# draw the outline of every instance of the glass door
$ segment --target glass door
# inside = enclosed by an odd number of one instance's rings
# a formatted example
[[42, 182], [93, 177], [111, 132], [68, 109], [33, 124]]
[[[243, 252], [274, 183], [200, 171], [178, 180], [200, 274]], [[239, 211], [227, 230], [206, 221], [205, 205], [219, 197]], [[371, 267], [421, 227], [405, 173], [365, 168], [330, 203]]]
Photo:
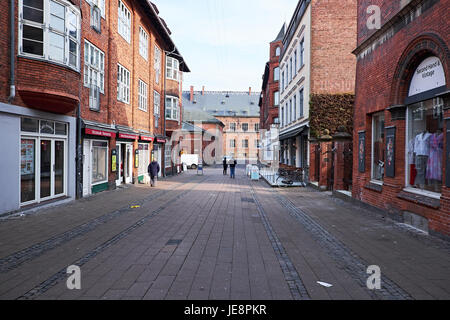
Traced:
[[46, 140], [42, 139], [40, 143], [40, 198], [43, 199], [51, 197], [52, 191], [52, 140]]
[[116, 146], [117, 156], [117, 175], [116, 186], [120, 186], [122, 182], [122, 163], [123, 161], [121, 153], [121, 144], [117, 144]]
[[37, 190], [36, 186], [37, 178], [36, 180], [37, 170], [36, 164], [37, 156], [37, 152], [36, 148], [37, 142], [36, 138], [21, 137], [21, 200], [21, 204], [26, 204], [34, 202], [37, 200]]
[[125, 164], [125, 183], [130, 184], [128, 183], [132, 183], [133, 157], [132, 158], [133, 154], [132, 153], [133, 147], [131, 144], [127, 144], [126, 147], [126, 155], [125, 153], [126, 160], [124, 166]]
[[57, 196], [65, 193], [65, 178], [64, 180], [65, 174], [65, 142], [60, 140], [54, 140], [54, 162], [53, 166], [54, 182], [53, 196]]

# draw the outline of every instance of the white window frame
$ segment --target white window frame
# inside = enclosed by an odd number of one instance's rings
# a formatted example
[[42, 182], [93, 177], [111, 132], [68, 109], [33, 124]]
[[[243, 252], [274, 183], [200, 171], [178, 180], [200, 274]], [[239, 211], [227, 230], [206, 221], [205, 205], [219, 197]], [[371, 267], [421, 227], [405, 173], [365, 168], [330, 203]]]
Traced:
[[230, 131], [235, 132], [236, 130], [236, 124], [237, 123], [233, 122], [229, 124]]
[[[109, 142], [104, 140], [90, 140], [90, 147], [91, 155], [90, 159], [91, 163], [90, 166], [91, 170], [90, 175], [91, 183], [91, 187], [94, 186], [102, 184], [108, 182], [109, 161]], [[105, 177], [106, 179], [93, 183], [94, 180], [92, 175], [94, 171], [93, 169], [94, 157], [94, 148], [106, 149], [106, 173]], [[94, 142], [98, 142], [105, 143], [106, 141], [106, 147], [93, 146]]]
[[118, 0], [118, 33], [129, 43], [131, 43], [131, 12], [125, 4], [120, 0]]
[[148, 61], [148, 50], [149, 38], [148, 34], [142, 26], [140, 26], [139, 29], [139, 52], [142, 57], [147, 61]]
[[235, 148], [236, 146], [236, 139], [230, 139], [230, 148]]
[[275, 50], [275, 54], [276, 56], [280, 56], [281, 52], [281, 49], [278, 45]]
[[155, 83], [158, 84], [161, 76], [161, 59], [162, 53], [161, 49], [157, 46], [155, 44], [154, 49], [154, 61], [155, 79]]
[[274, 74], [273, 77], [273, 81], [276, 82], [280, 80], [280, 69], [279, 67], [275, 67], [273, 70]]
[[[166, 60], [166, 78], [171, 80], [178, 81], [179, 81], [179, 61], [176, 59], [171, 57], [167, 57]], [[169, 67], [169, 63], [170, 61], [170, 65]]]
[[300, 118], [304, 116], [304, 87], [302, 87], [299, 91], [299, 110]]
[[[92, 84], [96, 84], [100, 88], [100, 93], [104, 94], [104, 82], [105, 64], [104, 60], [105, 56], [103, 51], [102, 51], [91, 43], [85, 39], [84, 54], [84, 86], [90, 88]], [[92, 51], [94, 51], [94, 57], [92, 57]], [[96, 77], [92, 75], [96, 73]], [[95, 61], [92, 64], [92, 59]], [[92, 79], [95, 77], [97, 79]]]
[[131, 79], [130, 71], [124, 67], [120, 64], [118, 64], [117, 85], [117, 100], [127, 104], [131, 103], [130, 102], [130, 77]]
[[[23, 19], [23, 0], [19, 0], [18, 43], [18, 50], [19, 56], [30, 57], [66, 66], [79, 72], [80, 70], [80, 54], [81, 32], [81, 15], [79, 9], [67, 1], [63, 0], [43, 0], [43, 23]], [[39, 55], [23, 52], [23, 27], [27, 26], [44, 30], [43, 31], [43, 54]], [[54, 2], [65, 7], [65, 14], [64, 18], [65, 28], [64, 32], [53, 30], [50, 26], [50, 2]], [[64, 37], [64, 54], [63, 61], [56, 60], [50, 58], [50, 36], [51, 32]], [[70, 19], [68, 19], [68, 14], [71, 13], [76, 17], [76, 37], [69, 34], [70, 27]], [[76, 45], [76, 58], [75, 65], [70, 65], [70, 43], [72, 40]]]
[[86, 0], [91, 6], [95, 5], [96, 6], [100, 9], [101, 13], [101, 17], [105, 19], [105, 0]]
[[278, 107], [280, 102], [280, 92], [278, 91], [276, 91], [272, 94], [274, 95], [273, 99], [274, 97], [273, 105], [274, 107]]
[[155, 121], [154, 123], [156, 129], [157, 127], [158, 129], [158, 124], [160, 116], [160, 95], [158, 92], [154, 90], [153, 105], [153, 110]]
[[138, 96], [139, 104], [138, 108], [143, 111], [148, 112], [148, 87], [147, 83], [146, 83], [140, 79], [138, 81]]
[[[179, 105], [179, 100], [177, 97], [171, 96], [166, 96], [165, 105], [165, 111], [166, 115], [165, 115], [167, 120], [179, 121], [180, 119]], [[169, 106], [168, 100], [170, 101], [170, 105]], [[174, 115], [175, 112], [175, 117]]]
[[[248, 132], [249, 130], [249, 124], [247, 123], [242, 123], [241, 128], [243, 132]], [[245, 131], [244, 129], [244, 125], [246, 125], [247, 129]]]
[[249, 140], [247, 139], [242, 139], [242, 148], [249, 148]]

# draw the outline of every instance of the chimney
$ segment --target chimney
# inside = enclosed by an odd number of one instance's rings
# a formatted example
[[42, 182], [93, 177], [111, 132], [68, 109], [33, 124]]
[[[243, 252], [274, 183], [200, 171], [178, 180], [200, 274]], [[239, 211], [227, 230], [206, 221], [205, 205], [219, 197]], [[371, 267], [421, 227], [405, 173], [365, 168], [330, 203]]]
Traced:
[[202, 89], [202, 97], [204, 94], [205, 90], [205, 86], [203, 86]]
[[190, 86], [190, 102], [193, 102], [194, 96], [194, 86]]
[[249, 95], [251, 95], [251, 87], [249, 87]]

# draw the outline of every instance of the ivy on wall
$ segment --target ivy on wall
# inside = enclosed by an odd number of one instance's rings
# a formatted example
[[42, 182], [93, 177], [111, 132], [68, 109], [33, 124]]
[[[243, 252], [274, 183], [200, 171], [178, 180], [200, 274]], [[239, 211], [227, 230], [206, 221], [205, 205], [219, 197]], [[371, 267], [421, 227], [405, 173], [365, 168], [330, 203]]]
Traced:
[[335, 134], [339, 126], [344, 126], [349, 134], [352, 134], [353, 126], [353, 108], [355, 95], [351, 94], [311, 94], [310, 99], [310, 127], [311, 137], [317, 138], [324, 134], [324, 130], [328, 129], [331, 135]]

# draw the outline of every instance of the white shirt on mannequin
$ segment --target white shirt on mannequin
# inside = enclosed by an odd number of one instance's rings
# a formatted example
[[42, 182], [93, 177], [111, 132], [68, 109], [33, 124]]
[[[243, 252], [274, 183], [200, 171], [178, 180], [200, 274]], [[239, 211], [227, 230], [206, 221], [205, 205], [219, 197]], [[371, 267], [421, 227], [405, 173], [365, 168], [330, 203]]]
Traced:
[[415, 152], [417, 156], [429, 156], [430, 152], [429, 140], [431, 136], [431, 134], [427, 132], [423, 132], [425, 133], [420, 133], [416, 136], [414, 144], [414, 154]]

